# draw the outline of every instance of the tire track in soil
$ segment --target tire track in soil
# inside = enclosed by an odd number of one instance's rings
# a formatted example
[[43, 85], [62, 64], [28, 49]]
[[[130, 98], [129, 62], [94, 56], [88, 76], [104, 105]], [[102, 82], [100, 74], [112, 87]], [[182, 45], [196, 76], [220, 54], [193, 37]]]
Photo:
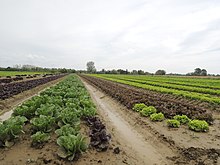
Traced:
[[129, 123], [133, 122], [128, 122], [126, 118], [126, 121], [123, 116], [116, 111], [120, 111], [120, 106], [117, 102], [110, 99], [101, 92], [86, 82], [82, 80], [85, 86], [89, 92], [93, 100], [97, 107], [99, 113], [104, 119], [108, 128], [109, 126], [112, 131], [111, 133], [118, 142], [130, 159], [133, 159], [138, 162], [135, 164], [146, 164], [169, 165], [174, 163], [165, 157], [170, 157], [177, 156], [177, 153], [162, 143], [157, 139], [153, 141], [145, 139], [152, 139], [153, 134], [148, 133], [147, 137], [145, 132], [145, 137], [136, 130], [134, 126]]

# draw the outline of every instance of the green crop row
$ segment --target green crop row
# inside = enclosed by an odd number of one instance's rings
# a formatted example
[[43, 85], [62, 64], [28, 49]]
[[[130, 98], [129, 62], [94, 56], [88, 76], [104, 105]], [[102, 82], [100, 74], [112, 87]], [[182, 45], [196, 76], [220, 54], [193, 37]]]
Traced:
[[220, 95], [220, 90], [216, 90], [204, 88], [191, 87], [182, 85], [170, 84], [169, 84], [162, 82], [158, 82], [142, 80], [131, 78], [117, 77], [117, 79], [128, 81], [140, 83], [154, 86], [162, 87], [170, 89], [174, 89], [187, 91], [201, 93], [215, 95]]
[[[36, 96], [29, 100], [25, 102], [14, 110], [12, 119], [22, 116], [23, 120], [21, 121], [30, 123], [31, 127], [32, 141], [32, 146], [37, 147], [35, 146], [41, 145], [50, 139], [50, 135], [55, 132], [57, 135], [57, 143], [60, 147], [60, 151], [56, 154], [61, 157], [69, 160], [73, 160], [77, 156], [86, 150], [87, 146], [85, 139], [80, 132], [80, 119], [89, 116], [94, 116], [96, 113], [95, 105], [92, 102], [87, 91], [81, 82], [75, 74], [74, 76], [70, 76], [63, 81], [56, 85], [40, 93], [40, 95]], [[14, 136], [10, 139], [0, 139], [0, 143], [5, 144], [6, 141], [2, 140], [13, 141]], [[20, 122], [19, 133], [22, 133], [20, 127], [24, 125]], [[0, 125], [1, 128], [4, 123], [9, 123], [6, 121]], [[0, 137], [2, 136], [0, 130]], [[11, 137], [10, 135], [5, 137]]]
[[207, 102], [216, 104], [220, 104], [220, 98], [218, 97], [207, 94], [203, 94], [194, 92], [180, 90], [174, 89], [170, 89], [162, 87], [154, 86], [140, 83], [136, 82], [133, 82], [125, 80], [121, 80], [119, 75], [117, 78], [117, 76], [113, 77], [109, 77], [102, 75], [91, 75], [93, 76], [104, 79], [114, 81], [120, 83], [129, 85], [133, 86], [150, 90], [162, 93], [174, 94], [173, 95], [185, 97], [190, 99], [194, 99]]
[[220, 89], [220, 79], [215, 79], [195, 78], [183, 77], [165, 76], [151, 76], [133, 75], [103, 75], [101, 76], [110, 77], [120, 77], [118, 76], [125, 78], [129, 78], [137, 80], [151, 81], [154, 82], [161, 82], [169, 84], [173, 84], [180, 85], [188, 86], [200, 88], [205, 88], [216, 89]]
[[[209, 130], [209, 126], [207, 122], [203, 120], [192, 120], [185, 115], [177, 115], [172, 118], [174, 119], [169, 119], [165, 122], [167, 122], [167, 126], [173, 128], [179, 128], [181, 124], [184, 125], [188, 124], [189, 129], [198, 132], [206, 132]], [[146, 117], [150, 117], [150, 120], [154, 122], [163, 121], [165, 118], [163, 113], [162, 112], [158, 113], [156, 108], [152, 106], [148, 106], [143, 103], [137, 103], [133, 106], [132, 110], [133, 110], [140, 113], [142, 117], [143, 116]]]

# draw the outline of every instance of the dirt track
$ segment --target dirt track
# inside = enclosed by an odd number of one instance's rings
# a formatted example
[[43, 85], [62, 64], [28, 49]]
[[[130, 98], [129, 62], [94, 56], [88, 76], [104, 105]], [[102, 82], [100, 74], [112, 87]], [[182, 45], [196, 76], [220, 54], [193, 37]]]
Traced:
[[85, 81], [84, 84], [88, 90], [94, 102], [97, 106], [99, 114], [102, 116], [107, 126], [111, 131], [113, 138], [117, 140], [121, 147], [128, 155], [130, 159], [133, 159], [137, 162], [134, 164], [159, 164], [157, 165], [164, 164], [172, 164], [172, 162], [165, 157], [170, 157], [177, 156], [177, 153], [155, 138], [154, 141], [148, 139], [152, 139], [153, 135], [145, 131], [145, 133], [139, 133], [131, 123], [134, 122], [122, 113], [120, 113], [124, 107], [120, 105], [115, 101], [110, 98], [87, 83]]

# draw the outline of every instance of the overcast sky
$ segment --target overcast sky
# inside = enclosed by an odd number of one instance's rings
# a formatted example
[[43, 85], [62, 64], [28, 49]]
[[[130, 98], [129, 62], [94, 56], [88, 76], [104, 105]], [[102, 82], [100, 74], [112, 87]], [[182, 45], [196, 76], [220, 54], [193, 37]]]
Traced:
[[126, 69], [130, 70], [137, 69], [153, 72], [159, 69], [164, 69], [169, 73], [185, 73], [193, 71], [196, 67], [205, 68], [210, 73], [220, 73], [220, 0], [0, 0], [0, 66], [6, 67], [18, 64], [30, 64], [43, 67], [62, 67], [80, 69], [86, 69], [86, 63], [93, 60], [97, 69]]

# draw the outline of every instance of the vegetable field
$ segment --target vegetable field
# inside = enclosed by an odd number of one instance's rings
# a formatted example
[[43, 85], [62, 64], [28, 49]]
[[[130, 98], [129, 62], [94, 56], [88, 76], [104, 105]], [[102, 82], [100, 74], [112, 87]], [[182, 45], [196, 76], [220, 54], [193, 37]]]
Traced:
[[50, 72], [31, 72], [25, 71], [27, 72], [23, 71], [0, 71], [0, 77], [12, 76], [21, 75], [27, 75], [42, 74], [47, 74]]
[[12, 115], [9, 119], [0, 122], [0, 164], [76, 164], [80, 165], [89, 164], [129, 164], [133, 165], [140, 164], [188, 164], [192, 165], [203, 164], [207, 165], [211, 164], [218, 165], [220, 162], [220, 111], [220, 79], [212, 79], [188, 78], [153, 76], [111, 75], [101, 75], [93, 74], [91, 75], [82, 74], [78, 75], [60, 75], [31, 80], [1, 84], [1, 105], [25, 90], [32, 90], [37, 86], [65, 76], [60, 82], [42, 91], [38, 94], [22, 102], [17, 106], [13, 108]]
[[[20, 138], [29, 138], [31, 147], [37, 149], [43, 148], [46, 143], [56, 143], [56, 156], [61, 159], [70, 161], [78, 159], [82, 153], [86, 151], [88, 147], [87, 141], [88, 135], [81, 135], [81, 123], [83, 120], [91, 131], [90, 135], [91, 139], [90, 143], [92, 147], [100, 151], [107, 150], [111, 136], [107, 134], [104, 126], [98, 117], [94, 117], [96, 114], [95, 106], [92, 102], [86, 90], [78, 78], [72, 76], [67, 78], [62, 82], [55, 86], [41, 92], [39, 96], [36, 96], [14, 109], [12, 117], [0, 123], [0, 147], [7, 148], [16, 145], [16, 141]], [[40, 161], [44, 162], [46, 160], [37, 160]], [[52, 161], [51, 163], [56, 163], [56, 161]]]
[[220, 79], [213, 79], [191, 78], [184, 78], [170, 77], [148, 76], [137, 76], [105, 75], [94, 75], [94, 76], [121, 83], [150, 90], [162, 93], [172, 94], [173, 95], [186, 97], [186, 98], [199, 100], [211, 103], [220, 104]]

